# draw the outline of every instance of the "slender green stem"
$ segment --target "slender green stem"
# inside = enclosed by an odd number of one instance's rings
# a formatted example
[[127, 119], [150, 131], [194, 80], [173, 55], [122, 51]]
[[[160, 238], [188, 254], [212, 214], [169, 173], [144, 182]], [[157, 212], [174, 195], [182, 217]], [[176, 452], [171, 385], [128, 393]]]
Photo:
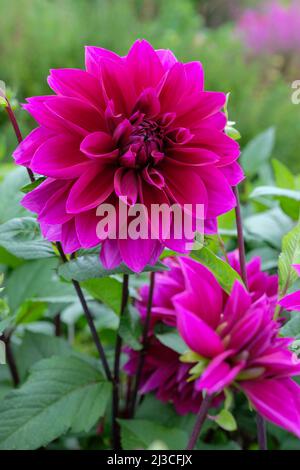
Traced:
[[[116, 340], [115, 350], [114, 369], [113, 397], [112, 422], [113, 448], [116, 450], [121, 450], [120, 431], [119, 425], [117, 421], [119, 414], [120, 388], [120, 362], [122, 346], [122, 337], [118, 333]], [[129, 276], [124, 273], [123, 280], [122, 299], [121, 303], [120, 316], [120, 323], [125, 312], [128, 301], [129, 293]]]
[[148, 337], [151, 319], [151, 313], [153, 300], [153, 296], [155, 283], [155, 274], [153, 271], [150, 276], [150, 284], [148, 297], [146, 317], [145, 319], [142, 340], [142, 348], [139, 356], [136, 374], [136, 379], [133, 392], [131, 406], [130, 414], [133, 418], [135, 412], [136, 402], [141, 379], [144, 365], [147, 351], [148, 347]]
[[[245, 249], [244, 237], [243, 232], [243, 227], [240, 202], [239, 197], [239, 192], [237, 187], [234, 187], [234, 191], [236, 198], [237, 203], [235, 211], [236, 217], [236, 223], [238, 239], [238, 245], [240, 265], [241, 273], [243, 281], [248, 290], [247, 268], [246, 264]], [[257, 432], [258, 442], [260, 450], [267, 450], [266, 427], [265, 422], [263, 418], [257, 413]]]

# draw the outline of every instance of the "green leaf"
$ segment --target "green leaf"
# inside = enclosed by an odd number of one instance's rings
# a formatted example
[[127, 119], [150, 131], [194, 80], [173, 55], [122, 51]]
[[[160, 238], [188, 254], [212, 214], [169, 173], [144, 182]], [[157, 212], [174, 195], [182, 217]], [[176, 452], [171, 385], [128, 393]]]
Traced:
[[293, 269], [292, 264], [300, 264], [300, 220], [297, 225], [283, 238], [282, 243], [282, 251], [279, 257], [278, 268], [279, 266], [279, 295], [280, 297], [286, 294], [289, 288], [298, 278], [297, 272]]
[[8, 394], [0, 405], [0, 449], [7, 450], [21, 450], [36, 449], [47, 444], [62, 435], [70, 429], [74, 432], [88, 432], [105, 412], [112, 385], [104, 380], [99, 370], [84, 360], [76, 357], [61, 357], [55, 356], [49, 359], [44, 359], [35, 365], [27, 382], [18, 389]]
[[115, 312], [119, 315], [120, 311], [122, 290], [122, 284], [116, 278], [106, 277], [101, 279], [91, 279], [82, 283], [82, 287], [84, 287], [94, 299], [100, 301], [109, 307]]
[[[59, 267], [59, 273], [64, 279], [69, 280], [85, 281], [90, 279], [107, 277], [113, 274], [136, 274], [123, 264], [120, 267], [110, 270], [105, 269], [100, 262], [98, 255], [87, 255], [85, 256], [81, 256], [76, 259], [63, 264]], [[152, 272], [168, 270], [166, 266], [161, 263], [158, 263], [154, 266], [146, 266], [143, 272]]]
[[280, 332], [283, 336], [288, 337], [292, 337], [296, 339], [300, 339], [300, 313], [298, 312], [293, 312], [292, 311], [290, 320], [280, 329]]
[[8, 173], [0, 184], [0, 199], [1, 203], [0, 210], [0, 224], [1, 224], [13, 218], [24, 216], [29, 213], [20, 205], [20, 201], [24, 195], [20, 192], [19, 188], [26, 184], [28, 180], [28, 176], [26, 171], [24, 167], [20, 167]]
[[226, 262], [221, 259], [210, 250], [205, 247], [200, 250], [192, 252], [192, 257], [197, 260], [211, 270], [222, 287], [229, 295], [231, 291], [234, 283], [234, 282], [238, 281], [243, 284], [242, 280], [238, 273]]
[[16, 325], [20, 324], [24, 324], [34, 322], [42, 318], [47, 308], [47, 304], [43, 302], [36, 302], [29, 300], [27, 300], [21, 305], [16, 314], [15, 319], [15, 323]]
[[179, 335], [177, 331], [175, 330], [162, 334], [156, 334], [156, 336], [162, 344], [171, 349], [175, 351], [179, 354], [184, 354], [188, 349], [187, 345], [185, 343]]
[[[297, 179], [291, 172], [283, 163], [279, 161], [274, 159], [272, 162], [276, 185], [280, 188], [283, 188], [291, 190], [295, 190], [300, 189]], [[280, 206], [285, 213], [295, 220], [299, 219], [298, 218], [299, 212], [299, 206], [298, 202], [286, 197], [279, 197]]]
[[37, 333], [29, 331], [26, 331], [23, 338], [20, 346], [14, 348], [14, 353], [19, 373], [23, 379], [24, 378], [32, 366], [40, 360], [54, 356], [65, 356], [71, 354], [71, 349], [69, 344], [64, 339], [41, 333]]
[[242, 152], [241, 161], [242, 166], [246, 174], [251, 177], [256, 175], [259, 171], [263, 164], [267, 162], [271, 155], [274, 146], [275, 138], [275, 129], [272, 127], [263, 132], [250, 141]]
[[25, 300], [35, 300], [41, 302], [47, 302], [66, 303], [74, 301], [76, 298], [73, 287], [70, 285], [62, 283], [56, 272], [58, 261], [53, 257], [48, 259], [30, 261], [16, 268], [8, 278], [6, 284], [6, 292], [9, 305], [12, 311], [16, 311]]
[[258, 213], [246, 218], [244, 222], [244, 227], [248, 236], [251, 236], [254, 241], [262, 240], [266, 242], [274, 248], [280, 249], [283, 236], [290, 230], [291, 230], [294, 224], [290, 218], [285, 214], [284, 214], [280, 208], [275, 208], [266, 212]]
[[33, 182], [26, 185], [21, 188], [21, 192], [25, 193], [26, 194], [37, 188], [40, 184], [46, 180], [46, 177], [42, 177], [38, 178]]
[[234, 417], [231, 412], [227, 409], [223, 409], [214, 419], [215, 422], [223, 429], [227, 431], [234, 431], [237, 429], [237, 425]]
[[153, 445], [154, 441], [160, 441], [160, 446], [163, 442], [169, 450], [178, 450], [185, 449], [188, 440], [188, 436], [186, 432], [180, 429], [176, 429], [161, 425], [157, 423], [140, 419], [128, 420], [119, 419], [119, 421], [121, 428], [121, 437], [124, 450], [146, 449]]
[[262, 186], [255, 188], [253, 192], [251, 193], [249, 197], [253, 199], [259, 198], [262, 197], [270, 196], [278, 198], [279, 197], [283, 197], [294, 200], [299, 202], [300, 200], [300, 191], [295, 191], [295, 190], [279, 188], [274, 186]]
[[14, 255], [19, 258], [28, 259], [34, 259], [45, 258], [54, 256], [52, 245], [41, 236], [39, 225], [35, 219], [30, 217], [24, 217], [22, 218], [16, 218], [8, 221], [0, 226], [0, 246], [1, 246]]

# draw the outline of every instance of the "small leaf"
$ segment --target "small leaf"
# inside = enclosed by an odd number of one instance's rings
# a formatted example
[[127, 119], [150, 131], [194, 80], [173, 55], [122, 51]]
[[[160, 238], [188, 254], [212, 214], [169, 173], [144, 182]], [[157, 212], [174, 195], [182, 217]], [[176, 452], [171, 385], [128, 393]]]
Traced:
[[280, 297], [286, 294], [289, 288], [298, 278], [297, 272], [293, 269], [292, 264], [300, 264], [300, 220], [296, 226], [283, 238], [282, 243], [282, 252], [279, 257], [278, 268], [279, 266], [279, 295]]
[[274, 186], [259, 186], [261, 187], [256, 187], [249, 197], [253, 199], [256, 199], [260, 197], [272, 196], [277, 198], [282, 197], [288, 198], [298, 202], [300, 201], [300, 191], [295, 191], [295, 190], [279, 188]]
[[116, 313], [119, 315], [120, 311], [122, 290], [122, 283], [117, 280], [116, 278], [106, 277], [101, 279], [91, 279], [82, 283], [82, 287], [84, 287], [94, 299], [100, 301], [112, 309]]
[[162, 344], [171, 349], [175, 351], [179, 354], [183, 354], [187, 352], [188, 347], [179, 335], [177, 331], [175, 330], [174, 330], [169, 332], [161, 334], [156, 334], [156, 336]]
[[134, 308], [127, 308], [120, 320], [119, 330], [119, 334], [123, 340], [125, 344], [129, 345], [132, 349], [137, 351], [142, 349], [142, 345], [140, 341], [142, 334], [142, 327], [139, 314], [136, 312]]
[[234, 282], [238, 281], [243, 284], [242, 280], [238, 273], [226, 262], [221, 259], [210, 250], [205, 247], [200, 250], [192, 252], [192, 257], [200, 262], [204, 265], [211, 270], [222, 287], [230, 295]]
[[288, 337], [292, 337], [298, 339], [300, 339], [300, 313], [298, 312], [291, 312], [291, 317], [289, 321], [281, 328], [280, 332], [283, 336]]
[[237, 424], [234, 417], [230, 411], [226, 409], [223, 409], [214, 419], [215, 422], [223, 429], [227, 431], [235, 431], [237, 428]]
[[25, 193], [26, 194], [37, 188], [40, 184], [46, 180], [46, 177], [42, 177], [38, 178], [33, 182], [26, 185], [21, 188], [21, 192]]

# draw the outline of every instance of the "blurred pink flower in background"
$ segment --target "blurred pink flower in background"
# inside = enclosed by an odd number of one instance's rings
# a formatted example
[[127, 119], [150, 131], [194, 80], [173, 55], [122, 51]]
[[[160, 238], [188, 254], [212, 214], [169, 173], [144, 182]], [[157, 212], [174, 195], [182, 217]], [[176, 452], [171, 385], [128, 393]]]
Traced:
[[299, 1], [293, 1], [290, 6], [286, 7], [279, 2], [265, 2], [260, 9], [252, 10], [248, 9], [243, 13], [238, 22], [237, 27], [238, 34], [242, 39], [248, 49], [256, 55], [265, 54], [289, 54], [293, 52], [299, 53], [300, 49], [300, 5]]
[[[243, 173], [236, 161], [239, 155], [239, 145], [225, 134], [226, 117], [222, 110], [226, 100], [225, 93], [204, 91], [204, 72], [200, 62], [180, 63], [170, 50], [154, 50], [150, 44], [143, 40], [134, 43], [127, 56], [123, 57], [99, 47], [86, 47], [86, 70], [72, 69], [52, 70], [48, 82], [55, 95], [29, 98], [24, 108], [32, 115], [39, 125], [21, 144], [14, 153], [15, 162], [28, 167], [34, 172], [47, 177], [41, 185], [25, 196], [23, 206], [37, 214], [44, 236], [52, 241], [60, 241], [66, 253], [71, 253], [80, 248], [91, 248], [101, 243], [96, 234], [97, 223], [96, 210], [101, 203], [110, 203], [117, 207], [120, 198], [132, 206], [136, 203], [143, 203], [149, 210], [152, 204], [178, 204], [182, 209], [185, 204], [204, 205], [206, 221], [210, 231], [216, 231], [216, 217], [234, 208], [236, 201], [231, 188], [242, 180]], [[155, 264], [164, 246], [179, 252], [187, 252], [185, 239], [178, 240], [171, 236], [175, 228], [170, 226], [171, 239], [104, 239], [100, 257], [105, 267], [113, 268], [123, 262], [134, 271], [140, 271], [148, 264]]]
[[[188, 258], [168, 258], [163, 261], [171, 269], [162, 273], [157, 273], [156, 278], [151, 316], [152, 320], [149, 340], [150, 346], [147, 353], [139, 392], [143, 394], [154, 392], [159, 400], [172, 403], [179, 414], [185, 414], [191, 412], [197, 412], [202, 399], [202, 394], [195, 388], [196, 382], [187, 382], [189, 371], [193, 364], [181, 363], [179, 354], [161, 343], [155, 336], [153, 330], [156, 324], [162, 323], [175, 328], [177, 322], [173, 299], [176, 295], [182, 293], [189, 280], [186, 276], [186, 269], [199, 269], [209, 277], [199, 275], [197, 279], [197, 303], [206, 305], [207, 311], [214, 308], [210, 300], [216, 282], [212, 274], [204, 268], [198, 262]], [[261, 261], [259, 257], [255, 257], [247, 265], [247, 271], [251, 300], [253, 302], [262, 297], [266, 297], [273, 311], [275, 307], [278, 285], [278, 276], [271, 276], [261, 270]], [[135, 375], [138, 362], [139, 352], [126, 347], [129, 358], [124, 370], [130, 375]], [[143, 320], [146, 315], [149, 285], [145, 284], [140, 290], [140, 299], [136, 305]], [[233, 268], [239, 271], [238, 251], [228, 253], [228, 259]], [[217, 292], [220, 293], [219, 303], [222, 309], [226, 304], [229, 296], [217, 286]]]

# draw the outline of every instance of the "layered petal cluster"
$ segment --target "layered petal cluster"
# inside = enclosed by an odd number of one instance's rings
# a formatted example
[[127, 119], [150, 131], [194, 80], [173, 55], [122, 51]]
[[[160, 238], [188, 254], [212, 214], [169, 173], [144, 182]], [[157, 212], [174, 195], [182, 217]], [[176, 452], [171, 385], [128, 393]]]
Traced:
[[[296, 310], [300, 311], [300, 291], [296, 291], [283, 297], [278, 303], [285, 309], [289, 311]], [[292, 265], [296, 271], [300, 276], [300, 265]]]
[[[169, 270], [156, 274], [155, 286], [151, 313], [150, 346], [147, 352], [141, 382], [140, 393], [154, 392], [159, 400], [173, 403], [176, 410], [179, 414], [184, 414], [198, 411], [202, 399], [195, 382], [187, 382], [192, 364], [182, 363], [179, 354], [161, 343], [154, 336], [153, 329], [156, 324], [163, 323], [175, 329], [177, 321], [173, 298], [177, 295], [185, 291], [186, 286], [189, 285], [189, 279], [186, 274], [188, 267], [197, 271], [198, 267], [202, 268], [198, 262], [188, 258], [168, 258], [163, 261], [168, 266]], [[261, 271], [261, 258], [255, 257], [247, 265], [247, 272], [252, 304], [261, 296], [267, 297], [271, 305], [275, 308], [278, 283], [277, 276], [271, 276]], [[206, 306], [208, 314], [214, 311], [214, 295], [213, 291], [216, 283], [214, 278], [208, 270], [202, 270], [197, 281], [197, 292], [198, 298], [197, 302]], [[143, 321], [146, 315], [149, 289], [149, 284], [141, 286], [139, 293], [140, 297], [136, 305]], [[130, 356], [124, 370], [131, 375], [136, 373], [138, 353], [127, 347], [126, 352]], [[228, 295], [217, 286], [218, 300], [216, 306], [217, 310], [223, 310], [228, 300]], [[240, 272], [238, 257], [238, 251], [228, 253], [228, 259], [233, 268]]]
[[[146, 264], [155, 262], [165, 245], [180, 252], [186, 252], [186, 240], [174, 237], [174, 221], [170, 222], [169, 233], [145, 239], [120, 237], [98, 238], [96, 228], [99, 218], [96, 214], [97, 206], [106, 203], [112, 204], [118, 212], [119, 201], [131, 207], [138, 203], [144, 204], [150, 214], [152, 204], [176, 204], [182, 208], [186, 204], [192, 204], [191, 215], [195, 219], [194, 206], [204, 204], [204, 216], [208, 228], [213, 232], [216, 228], [216, 217], [234, 207], [236, 202], [231, 187], [238, 184], [244, 176], [236, 160], [239, 155], [239, 146], [225, 134], [226, 117], [222, 111], [226, 98], [225, 93], [204, 91], [204, 70], [199, 62], [180, 63], [169, 50], [155, 50], [143, 39], [134, 43], [127, 56], [123, 57], [99, 47], [86, 47], [86, 69], [52, 69], [48, 82], [55, 95], [29, 98], [24, 106], [39, 125], [21, 144], [13, 154], [16, 162], [47, 178], [40, 186], [25, 196], [23, 205], [37, 214], [44, 236], [52, 241], [60, 241], [68, 254], [80, 248], [91, 248], [102, 242], [101, 260], [106, 267], [112, 268], [124, 262], [135, 271], [141, 271]], [[144, 214], [150, 231], [151, 220]]]
[[[222, 290], [217, 281], [208, 269], [202, 265], [192, 266], [185, 264], [186, 290], [172, 299], [176, 309], [178, 329], [182, 337], [191, 350], [198, 354], [207, 363], [201, 375], [196, 381], [195, 386], [198, 391], [205, 391], [209, 394], [217, 394], [229, 387], [235, 387], [243, 391], [255, 409], [268, 420], [300, 436], [300, 387], [292, 380], [292, 376], [300, 375], [300, 362], [297, 357], [289, 348], [294, 338], [280, 338], [279, 333], [279, 323], [273, 320], [274, 309], [268, 298], [264, 296], [253, 302], [251, 296], [240, 283], [236, 282], [226, 304], [222, 306]], [[211, 289], [199, 292], [199, 286], [204, 281], [209, 283]]]

